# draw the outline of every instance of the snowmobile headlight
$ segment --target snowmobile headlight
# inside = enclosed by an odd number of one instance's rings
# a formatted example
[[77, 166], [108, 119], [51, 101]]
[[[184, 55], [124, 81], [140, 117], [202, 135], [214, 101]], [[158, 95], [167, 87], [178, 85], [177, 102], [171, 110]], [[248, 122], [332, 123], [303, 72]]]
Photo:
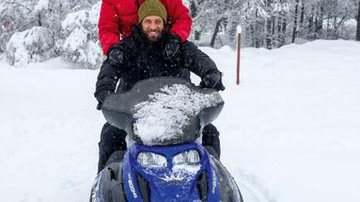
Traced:
[[200, 162], [200, 156], [197, 150], [190, 150], [183, 152], [173, 157], [173, 163], [174, 165], [189, 164], [196, 164]]
[[137, 157], [137, 161], [140, 165], [144, 167], [157, 168], [167, 167], [167, 161], [166, 157], [163, 156], [155, 153], [149, 152], [140, 152]]

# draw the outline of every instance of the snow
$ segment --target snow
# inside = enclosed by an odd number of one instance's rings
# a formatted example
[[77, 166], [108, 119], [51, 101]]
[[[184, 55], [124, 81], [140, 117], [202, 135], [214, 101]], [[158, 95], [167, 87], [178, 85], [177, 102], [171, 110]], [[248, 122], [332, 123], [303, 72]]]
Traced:
[[350, 20], [346, 20], [344, 23], [345, 26], [349, 26], [356, 27], [357, 25], [357, 21], [354, 19], [348, 19]]
[[191, 89], [184, 85], [177, 84], [175, 85], [162, 87], [159, 92], [149, 96], [150, 99], [135, 106], [135, 112], [134, 116], [137, 120], [134, 124], [134, 133], [141, 138], [144, 144], [149, 145], [155, 145], [175, 139], [178, 139], [183, 133], [183, 128], [186, 127], [188, 120], [197, 114], [203, 109], [215, 106], [223, 101], [218, 93], [213, 93], [204, 95]]
[[62, 22], [61, 26], [65, 31], [65, 39], [62, 43], [58, 42], [63, 52], [62, 57], [66, 60], [71, 62], [75, 62], [81, 64], [87, 68], [92, 69], [96, 69], [102, 63], [103, 55], [97, 37], [93, 34], [98, 31], [97, 28], [97, 24], [99, 16], [99, 12], [101, 4], [101, 0], [91, 8], [84, 10], [82, 10], [68, 14]]
[[30, 62], [39, 62], [43, 61], [47, 59], [51, 56], [53, 46], [54, 46], [53, 38], [50, 33], [49, 29], [42, 27], [34, 27], [30, 29], [22, 32], [17, 32], [13, 34], [8, 43], [6, 52], [11, 64], [16, 65], [14, 66], [20, 67]]
[[87, 42], [87, 32], [84, 28], [80, 27], [81, 28], [75, 28], [71, 33], [67, 39], [65, 41], [63, 45], [64, 49], [68, 49], [72, 51], [76, 50], [80, 47], [85, 45]]
[[61, 24], [62, 24], [62, 28], [70, 32], [78, 28], [82, 27], [82, 26], [89, 18], [89, 12], [85, 10], [81, 10], [76, 12], [68, 14]]
[[[246, 48], [241, 50], [241, 86], [235, 86], [236, 53], [227, 47], [217, 50], [206, 48], [201, 49], [209, 54], [224, 73], [225, 91], [221, 93], [225, 103], [223, 111], [214, 123], [221, 133], [222, 161], [234, 177], [243, 193], [246, 202], [337, 202], [341, 201], [354, 202], [360, 201], [360, 163], [358, 159], [360, 154], [360, 70], [358, 66], [360, 47], [360, 43], [352, 41], [323, 41], [319, 40], [301, 45], [291, 45], [274, 50]], [[0, 55], [0, 177], [1, 201], [27, 202], [44, 201], [64, 201], [75, 202], [88, 200], [90, 189], [96, 174], [98, 153], [97, 144], [104, 119], [99, 111], [95, 110], [96, 102], [92, 95], [98, 71], [86, 70], [79, 70], [58, 58], [42, 63], [32, 64], [23, 68], [10, 68], [4, 60], [4, 56]]]
[[89, 12], [89, 19], [90, 23], [95, 24], [97, 24], [99, 19], [100, 14], [101, 4], [102, 2], [101, 1], [97, 2], [97, 3], [93, 5]]
[[172, 170], [173, 170], [174, 173], [178, 173], [178, 172], [182, 173], [182, 172], [192, 175], [196, 175], [199, 170], [201, 169], [201, 165], [197, 164], [191, 165], [182, 164], [178, 165], [174, 165]]
[[237, 33], [241, 33], [242, 32], [242, 28], [239, 24], [239, 26], [237, 26]]
[[39, 0], [34, 9], [35, 11], [39, 11], [43, 10], [48, 9], [49, 5], [49, 0]]
[[70, 12], [62, 22], [62, 28], [66, 30], [67, 32], [71, 32], [77, 28], [83, 27], [84, 25], [88, 27], [91, 24], [96, 26], [98, 22], [101, 4], [101, 0], [99, 2], [95, 4], [90, 8], [85, 10], [81, 10], [71, 13]]

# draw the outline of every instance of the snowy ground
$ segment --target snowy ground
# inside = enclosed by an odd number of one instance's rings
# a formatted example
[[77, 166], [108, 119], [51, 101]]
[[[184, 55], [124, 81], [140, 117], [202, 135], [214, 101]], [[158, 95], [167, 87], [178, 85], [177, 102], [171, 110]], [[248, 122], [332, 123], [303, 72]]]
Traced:
[[[221, 130], [222, 148], [222, 161], [234, 176], [243, 193], [246, 202], [317, 202], [321, 201], [334, 202], [360, 202], [360, 72], [359, 64], [360, 43], [347, 41], [318, 41], [301, 45], [292, 45], [271, 51], [260, 49], [242, 49], [242, 78], [240, 86], [235, 86], [235, 53], [228, 48], [217, 50], [206, 48], [202, 49], [211, 56], [225, 74], [226, 91], [221, 93], [226, 103], [223, 112], [214, 124]], [[3, 55], [0, 55], [0, 185], [1, 201], [20, 202], [76, 202], [88, 200], [89, 190], [96, 173], [97, 155], [97, 144], [101, 127], [104, 121], [100, 113], [95, 110], [96, 102], [92, 95], [98, 71], [77, 70], [69, 64], [57, 59], [19, 69], [11, 68], [3, 61]]]

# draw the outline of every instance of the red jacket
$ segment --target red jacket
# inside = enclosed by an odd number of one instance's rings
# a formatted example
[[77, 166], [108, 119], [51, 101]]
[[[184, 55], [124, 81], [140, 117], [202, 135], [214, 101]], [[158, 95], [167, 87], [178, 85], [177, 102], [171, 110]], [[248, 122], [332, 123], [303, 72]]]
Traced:
[[[100, 15], [98, 26], [99, 30], [99, 38], [102, 49], [104, 54], [106, 54], [111, 46], [120, 42], [120, 35], [123, 37], [129, 37], [131, 34], [131, 30], [132, 26], [138, 24], [138, 19], [137, 12], [138, 8], [137, 1], [138, 1], [140, 5], [146, 0], [102, 0]], [[191, 31], [192, 21], [191, 17], [189, 15], [189, 10], [184, 5], [181, 0], [159, 0], [166, 8], [168, 16], [166, 21], [172, 21], [172, 27], [169, 32], [177, 35], [184, 41], [187, 39]]]

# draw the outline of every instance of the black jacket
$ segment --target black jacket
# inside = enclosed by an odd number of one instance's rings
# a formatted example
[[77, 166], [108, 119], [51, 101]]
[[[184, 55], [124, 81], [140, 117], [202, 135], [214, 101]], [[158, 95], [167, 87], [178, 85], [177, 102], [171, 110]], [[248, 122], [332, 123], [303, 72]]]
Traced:
[[125, 64], [118, 67], [111, 66], [108, 61], [104, 62], [99, 74], [96, 87], [99, 88], [101, 84], [105, 83], [110, 80], [115, 80], [110, 78], [116, 78], [116, 83], [119, 78], [123, 79], [119, 86], [120, 90], [128, 90], [137, 82], [141, 80], [153, 77], [166, 76], [181, 78], [190, 81], [190, 71], [202, 78], [205, 76], [208, 71], [217, 69], [213, 60], [200, 50], [192, 42], [186, 41], [181, 43], [178, 54], [171, 59], [166, 59], [164, 51], [164, 47], [167, 42], [168, 36], [165, 32], [159, 40], [159, 41], [153, 43], [147, 40], [145, 36], [140, 32], [139, 28], [133, 30], [133, 35], [129, 38], [123, 39], [122, 42], [125, 50], [133, 50], [131, 51], [125, 51]]

